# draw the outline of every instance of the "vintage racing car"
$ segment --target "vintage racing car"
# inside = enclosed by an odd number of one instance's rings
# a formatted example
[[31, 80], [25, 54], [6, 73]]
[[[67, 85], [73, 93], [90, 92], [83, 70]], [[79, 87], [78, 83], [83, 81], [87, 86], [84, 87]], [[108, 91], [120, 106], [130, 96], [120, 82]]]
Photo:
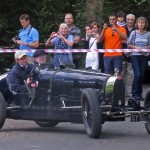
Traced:
[[[0, 78], [0, 128], [2, 128], [6, 118], [28, 120], [32, 120], [36, 122], [39, 126], [44, 127], [54, 127], [60, 122], [83, 123], [85, 127], [87, 134], [92, 138], [97, 138], [101, 135], [102, 125], [107, 121], [125, 121], [125, 117], [130, 117], [132, 122], [141, 121], [145, 123], [146, 130], [150, 135], [150, 89], [145, 98], [144, 106], [137, 109], [129, 106], [125, 104], [125, 92], [123, 80], [117, 76], [112, 76], [95, 71], [91, 70], [77, 70], [69, 68], [62, 69], [56, 70], [51, 67], [41, 68], [38, 77], [38, 81], [39, 85], [35, 88], [31, 88], [27, 86], [28, 92], [26, 93], [14, 93], [9, 91], [8, 84], [6, 79], [7, 73], [1, 75]], [[17, 106], [15, 102], [22, 99], [26, 95], [28, 95], [29, 103], [26, 107]]]

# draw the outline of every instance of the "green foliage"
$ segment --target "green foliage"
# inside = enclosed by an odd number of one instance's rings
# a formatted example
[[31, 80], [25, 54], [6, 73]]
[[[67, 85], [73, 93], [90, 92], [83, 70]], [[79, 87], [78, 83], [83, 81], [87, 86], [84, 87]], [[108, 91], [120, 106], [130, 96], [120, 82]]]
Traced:
[[[1, 1], [0, 10], [0, 34], [1, 36], [0, 41], [0, 45], [6, 45], [8, 46], [12, 44], [12, 42], [11, 38], [18, 33], [18, 32], [21, 27], [20, 23], [19, 22], [19, 17], [22, 13], [26, 13], [30, 15], [32, 25], [37, 28], [40, 33], [40, 41], [43, 42], [49, 36], [50, 32], [55, 31], [59, 30], [58, 29], [59, 24], [63, 22], [64, 17], [65, 13], [69, 13], [69, 12], [73, 13], [75, 20], [75, 24], [82, 30], [85, 25], [84, 21], [85, 17], [85, 4], [86, 0], [75, 0], [77, 1], [71, 0], [25, 0], [27, 1], [21, 0], [6, 0], [4, 1], [0, 0]], [[108, 14], [113, 11], [117, 12], [119, 10], [123, 10], [126, 14], [131, 13], [135, 14], [137, 16], [135, 17], [144, 16], [149, 20], [150, 20], [150, 1], [148, 0], [128, 0], [124, 1], [116, 0], [115, 1], [109, 0], [105, 0], [104, 7], [103, 20], [108, 19]]]
[[[27, 1], [21, 0], [6, 0], [4, 1], [0, 0], [0, 34], [1, 36], [0, 41], [0, 45], [1, 47], [6, 46], [11, 46], [13, 43], [11, 39], [16, 35], [17, 35], [19, 30], [22, 28], [19, 21], [19, 18], [21, 14], [25, 13], [29, 14], [32, 26], [33, 26], [39, 31], [40, 35], [40, 42], [44, 42], [49, 36], [52, 31], [58, 31], [58, 27], [60, 23], [64, 22], [64, 15], [67, 13], [72, 13], [75, 17], [75, 21], [79, 27], [84, 26], [83, 14], [84, 8], [83, 8], [85, 0], [76, 0], [78, 1], [70, 0], [25, 0]], [[1, 66], [0, 71], [4, 68], [9, 66], [12, 64], [13, 60], [12, 54], [0, 54], [0, 62]]]
[[40, 37], [41, 41], [43, 41], [48, 38], [48, 37], [52, 31], [57, 31], [58, 29], [59, 24], [63, 22], [64, 15], [68, 9], [70, 4], [67, 0], [45, 0], [41, 2], [41, 8], [37, 13], [38, 18], [37, 21], [37, 25], [39, 29], [40, 33]]
[[[0, 45], [7, 45], [7, 46], [11, 44], [11, 38], [18, 33], [18, 31], [21, 27], [19, 23], [19, 17], [22, 13], [26, 13], [30, 15], [32, 19], [32, 16], [35, 16], [34, 11], [35, 8], [36, 10], [36, 0], [31, 0], [33, 1], [28, 0], [24, 1], [25, 0], [16, 0], [10, 1], [12, 0], [6, 0], [4, 1], [0, 0], [0, 31], [0, 35], [3, 35], [1, 39], [0, 37]], [[29, 6], [30, 3], [30, 8]]]
[[80, 28], [82, 32], [85, 25], [85, 1], [87, 0], [76, 0], [76, 1], [73, 6], [74, 13], [75, 21], [76, 26]]
[[145, 17], [149, 20], [150, 20], [150, 0], [127, 0], [123, 1], [117, 0], [114, 1], [110, 0], [105, 0], [104, 7], [104, 12], [103, 16], [104, 20], [108, 19], [108, 15], [112, 12], [116, 12], [121, 10], [125, 12], [126, 14], [133, 13], [136, 17], [136, 18], [140, 16], [144, 16]]
[[55, 31], [59, 30], [58, 29], [59, 24], [63, 22], [64, 20], [64, 15], [67, 13], [72, 13], [75, 17], [75, 21], [76, 23], [80, 28], [84, 26], [84, 20], [85, 0], [76, 0], [78, 1], [70, 0], [25, 0], [27, 1], [21, 0], [16, 0], [10, 1], [12, 0], [6, 0], [2, 2], [2, 0], [0, 0], [1, 1], [0, 10], [0, 34], [2, 35], [6, 35], [1, 38], [0, 39], [0, 45], [6, 45], [8, 46], [12, 44], [12, 42], [11, 38], [17, 34], [21, 27], [20, 23], [19, 22], [19, 18], [22, 13], [28, 13], [31, 19], [31, 24], [36, 28], [37, 28], [40, 33], [40, 41], [43, 42], [49, 36], [50, 32]]
[[[41, 8], [37, 14], [38, 14], [38, 25], [40, 33], [41, 38], [40, 36], [41, 41], [45, 41], [48, 37], [52, 31], [57, 31], [60, 24], [60, 23], [64, 22], [64, 17], [66, 13], [72, 13], [74, 17], [75, 21], [75, 24], [80, 28], [84, 26], [84, 14], [83, 12], [85, 9], [85, 0], [79, 0], [75, 1], [71, 0], [43, 0], [41, 4], [42, 7]], [[83, 11], [81, 11], [82, 9]]]
[[14, 58], [13, 54], [0, 54], [0, 65], [1, 63], [0, 68], [0, 73], [6, 72], [5, 71], [6, 68], [11, 68], [14, 62]]

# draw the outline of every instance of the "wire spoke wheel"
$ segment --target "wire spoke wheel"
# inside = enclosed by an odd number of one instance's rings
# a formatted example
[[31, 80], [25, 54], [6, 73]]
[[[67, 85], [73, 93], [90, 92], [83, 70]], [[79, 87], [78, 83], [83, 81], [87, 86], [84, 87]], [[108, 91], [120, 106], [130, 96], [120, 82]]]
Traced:
[[[149, 88], [146, 94], [144, 102], [144, 106], [145, 106], [147, 110], [150, 110], [150, 88]], [[150, 134], [150, 114], [148, 114], [147, 121], [145, 124], [145, 127], [148, 133]]]
[[149, 113], [147, 123], [145, 123], [145, 126], [148, 133], [150, 134], [150, 115]]
[[82, 93], [81, 99], [81, 103], [82, 109], [81, 108], [82, 113], [82, 117], [83, 121], [86, 131], [89, 136], [89, 137], [94, 138], [98, 138], [100, 136], [101, 132], [102, 124], [102, 120], [101, 111], [99, 105], [98, 100], [95, 93], [93, 89], [85, 89]]
[[91, 112], [90, 107], [87, 101], [85, 101], [85, 111], [84, 109], [85, 113], [86, 117], [85, 115], [87, 122], [87, 123], [90, 129], [92, 126], [92, 116]]

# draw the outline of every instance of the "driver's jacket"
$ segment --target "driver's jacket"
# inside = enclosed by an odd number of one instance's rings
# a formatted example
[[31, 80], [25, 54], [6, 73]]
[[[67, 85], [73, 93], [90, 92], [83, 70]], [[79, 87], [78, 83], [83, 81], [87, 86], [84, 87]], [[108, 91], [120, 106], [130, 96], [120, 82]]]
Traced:
[[11, 91], [18, 92], [22, 92], [27, 91], [27, 88], [25, 84], [24, 80], [28, 80], [26, 79], [29, 78], [31, 70], [33, 69], [35, 65], [31, 64], [28, 64], [26, 68], [21, 66], [17, 63], [16, 63], [13, 68], [10, 72], [7, 77], [7, 80], [10, 92]]

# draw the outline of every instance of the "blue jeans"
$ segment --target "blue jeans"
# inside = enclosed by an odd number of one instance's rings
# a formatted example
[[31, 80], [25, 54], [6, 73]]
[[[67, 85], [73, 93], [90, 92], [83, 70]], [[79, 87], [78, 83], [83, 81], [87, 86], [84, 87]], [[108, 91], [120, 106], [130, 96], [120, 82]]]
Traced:
[[138, 55], [132, 55], [131, 57], [131, 61], [134, 74], [134, 78], [132, 86], [132, 97], [136, 99], [137, 99], [137, 98], [142, 96], [142, 83], [144, 74], [145, 66], [146, 68], [147, 57], [142, 55], [136, 56]]
[[120, 74], [122, 70], [122, 66], [123, 58], [122, 56], [114, 56], [110, 57], [104, 57], [104, 67], [105, 73], [113, 75], [115, 73], [115, 69], [119, 69], [118, 70]]
[[72, 65], [72, 61], [70, 57], [69, 53], [57, 53], [59, 54], [55, 54], [53, 59], [54, 63], [56, 69], [60, 69], [60, 65], [65, 65], [63, 66], [68, 65]]

